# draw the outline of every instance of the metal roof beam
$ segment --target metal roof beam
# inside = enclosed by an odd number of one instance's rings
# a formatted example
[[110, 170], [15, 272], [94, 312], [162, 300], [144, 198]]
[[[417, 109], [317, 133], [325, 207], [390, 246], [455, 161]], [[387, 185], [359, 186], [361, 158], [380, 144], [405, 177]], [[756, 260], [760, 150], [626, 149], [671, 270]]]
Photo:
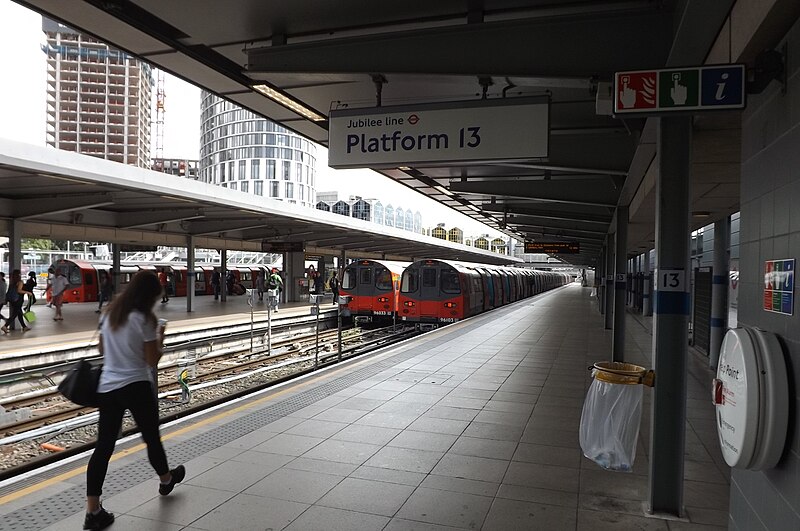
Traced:
[[[614, 71], [639, 68], [643, 65], [662, 65], [666, 59], [672, 38], [672, 20], [670, 11], [645, 8], [638, 12], [606, 14], [589, 13], [567, 17], [545, 17], [381, 33], [248, 49], [247, 73], [305, 72], [362, 74], [366, 72], [419, 74], [486, 75], [549, 77], [598, 77], [610, 78]], [[497, 54], [497, 50], [525, 50], [525, 61], [515, 53]], [[587, 38], [591, 39], [592, 45], [587, 47]]]
[[[610, 216], [594, 216], [587, 214], [572, 213], [566, 212], [562, 214], [544, 211], [538, 211], [531, 209], [518, 209], [511, 207], [505, 210], [491, 210], [498, 213], [507, 212], [506, 223], [520, 223], [532, 221], [536, 224], [545, 223], [549, 220], [557, 222], [562, 221], [589, 224], [597, 224], [607, 226], [610, 222]], [[492, 207], [497, 208], [498, 205], [490, 205], [484, 204], [483, 209], [488, 211]]]
[[128, 229], [166, 223], [171, 223], [196, 219], [205, 218], [204, 214], [199, 209], [189, 209], [181, 210], [140, 212], [129, 212], [117, 214], [117, 227], [123, 229]]
[[250, 219], [252, 220], [229, 221], [213, 221], [191, 222], [189, 228], [188, 232], [195, 236], [203, 236], [208, 235], [221, 234], [233, 231], [242, 230], [253, 229], [270, 226], [270, 223], [262, 219]]
[[112, 194], [83, 194], [78, 196], [68, 196], [28, 199], [17, 199], [10, 201], [5, 210], [10, 213], [10, 217], [22, 220], [65, 213], [102, 207], [114, 204]]
[[451, 182], [450, 189], [454, 192], [462, 194], [474, 194], [487, 196], [508, 197], [567, 203], [573, 203], [600, 206], [616, 206], [618, 192], [611, 183], [600, 182], [596, 180], [544, 181], [522, 181], [506, 180], [501, 178], [493, 181], [468, 182], [458, 181]]

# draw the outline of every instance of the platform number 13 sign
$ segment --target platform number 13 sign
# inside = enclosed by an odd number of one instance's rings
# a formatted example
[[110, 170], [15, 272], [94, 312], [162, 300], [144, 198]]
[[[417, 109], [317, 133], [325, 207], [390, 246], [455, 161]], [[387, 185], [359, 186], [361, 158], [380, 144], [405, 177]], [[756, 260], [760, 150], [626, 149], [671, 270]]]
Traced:
[[685, 272], [684, 270], [663, 269], [657, 271], [656, 276], [657, 281], [656, 288], [657, 291], [669, 291], [682, 292], [686, 291]]

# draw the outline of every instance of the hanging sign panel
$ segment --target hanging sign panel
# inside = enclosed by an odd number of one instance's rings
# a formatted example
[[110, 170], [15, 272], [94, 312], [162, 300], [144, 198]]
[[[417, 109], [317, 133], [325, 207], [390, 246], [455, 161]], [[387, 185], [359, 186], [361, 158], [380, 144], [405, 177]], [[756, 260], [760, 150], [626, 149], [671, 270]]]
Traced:
[[264, 240], [261, 243], [261, 248], [262, 252], [269, 253], [298, 252], [303, 252], [304, 248], [304, 242], [272, 242]]
[[764, 286], [763, 309], [767, 311], [788, 315], [793, 315], [793, 296], [795, 263], [795, 259], [784, 259], [782, 260], [770, 260], [765, 262]]
[[531, 253], [564, 254], [575, 254], [580, 253], [580, 242], [532, 242], [526, 241], [524, 245], [524, 253]]
[[614, 114], [654, 114], [658, 113], [734, 109], [741, 109], [745, 107], [745, 66], [739, 64], [709, 66], [672, 69], [616, 72], [614, 78]]
[[549, 105], [547, 98], [509, 98], [503, 99], [372, 108], [334, 110], [330, 112], [329, 139], [329, 166], [333, 168], [351, 168], [362, 167], [379, 168], [407, 166], [423, 163], [442, 163], [466, 161], [509, 161], [548, 157]]

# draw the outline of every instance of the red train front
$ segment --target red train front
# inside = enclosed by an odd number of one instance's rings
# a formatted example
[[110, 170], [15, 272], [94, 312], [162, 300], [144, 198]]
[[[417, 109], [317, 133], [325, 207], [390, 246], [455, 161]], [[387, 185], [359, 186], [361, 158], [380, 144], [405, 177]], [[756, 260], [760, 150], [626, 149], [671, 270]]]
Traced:
[[377, 319], [391, 319], [397, 310], [397, 294], [401, 274], [409, 263], [377, 260], [359, 260], [345, 267], [340, 284], [340, 295], [350, 297], [350, 301], [344, 306], [355, 317], [367, 317]]
[[399, 316], [406, 321], [422, 323], [451, 323], [478, 313], [484, 309], [484, 299], [481, 277], [478, 271], [461, 263], [441, 260], [423, 260], [412, 263], [403, 273], [399, 298]]

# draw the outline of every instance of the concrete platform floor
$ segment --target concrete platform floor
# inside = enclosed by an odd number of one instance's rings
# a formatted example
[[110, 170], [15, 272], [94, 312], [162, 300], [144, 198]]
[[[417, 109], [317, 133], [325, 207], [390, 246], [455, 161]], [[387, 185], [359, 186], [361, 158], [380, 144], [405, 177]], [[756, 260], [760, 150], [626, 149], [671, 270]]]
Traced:
[[[646, 388], [637, 459], [632, 473], [607, 472], [582, 456], [577, 437], [584, 395], [591, 380], [587, 365], [610, 356], [611, 333], [605, 330], [590, 289], [572, 285], [444, 328], [362, 360], [328, 369], [163, 433], [172, 465], [185, 461], [188, 478], [168, 497], [157, 496], [157, 481], [140, 447], [124, 444], [109, 469], [104, 504], [119, 518], [111, 529], [209, 530], [236, 529], [439, 531], [459, 529], [628, 530], [722, 530], [727, 526], [729, 479], [717, 445], [709, 390], [711, 374], [693, 354], [689, 385], [685, 482], [686, 523], [647, 518], [642, 514], [648, 486], [649, 393]], [[25, 529], [72, 530], [82, 526], [83, 469], [79, 466], [35, 485], [29, 492], [0, 490], [0, 529]], [[626, 353], [628, 360], [649, 366], [650, 338], [647, 321], [628, 316]]]

